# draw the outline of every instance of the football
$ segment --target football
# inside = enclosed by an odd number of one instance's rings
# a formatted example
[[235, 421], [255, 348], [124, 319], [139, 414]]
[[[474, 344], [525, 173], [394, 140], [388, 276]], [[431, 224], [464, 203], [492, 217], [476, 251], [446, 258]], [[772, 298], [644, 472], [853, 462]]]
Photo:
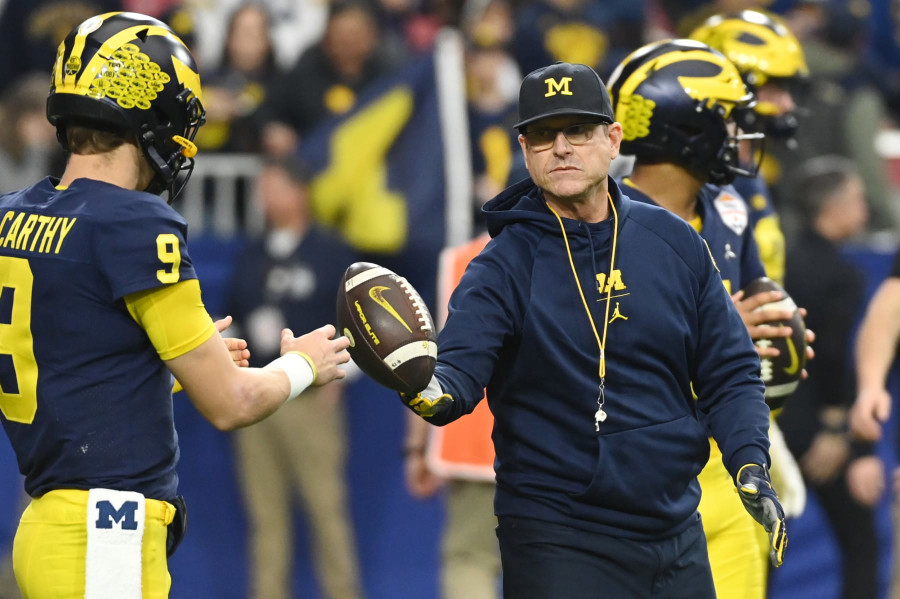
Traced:
[[436, 332], [430, 312], [418, 293], [407, 280], [384, 267], [372, 263], [358, 262], [348, 267], [340, 283], [337, 298], [336, 319], [338, 334], [344, 334], [350, 341], [349, 353], [361, 370], [377, 382], [394, 390], [414, 395], [427, 386], [434, 372], [437, 354]]
[[765, 395], [770, 409], [775, 410], [783, 406], [784, 402], [797, 389], [806, 360], [806, 328], [799, 310], [794, 301], [780, 285], [765, 276], [750, 282], [744, 289], [744, 297], [747, 298], [762, 292], [779, 291], [783, 293], [783, 299], [760, 306], [757, 310], [769, 308], [778, 309], [786, 309], [792, 311], [792, 316], [787, 322], [775, 321], [766, 324], [775, 326], [784, 325], [792, 327], [792, 334], [788, 337], [779, 337], [768, 339], [758, 339], [753, 342], [759, 347], [776, 347], [781, 353], [776, 357], [761, 357], [761, 377], [766, 386]]

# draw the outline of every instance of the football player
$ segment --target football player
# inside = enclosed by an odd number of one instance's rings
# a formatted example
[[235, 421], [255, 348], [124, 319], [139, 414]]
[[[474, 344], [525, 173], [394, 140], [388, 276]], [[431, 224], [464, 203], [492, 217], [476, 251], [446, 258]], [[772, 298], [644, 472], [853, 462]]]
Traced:
[[347, 339], [335, 339], [331, 324], [297, 338], [286, 328], [281, 335], [281, 356], [263, 368], [238, 368], [205, 309], [187, 245], [185, 221], [158, 194], [167, 190], [170, 201], [180, 192], [191, 170], [196, 149], [192, 139], [204, 120], [200, 79], [189, 48], [162, 22], [136, 13], [105, 13], [82, 22], [59, 46], [47, 102], [47, 115], [70, 156], [62, 179], [46, 178], [27, 188], [0, 197], [0, 348], [0, 418], [13, 447], [31, 500], [20, 521], [13, 548], [13, 564], [19, 588], [28, 599], [116, 597], [122, 599], [166, 598], [171, 584], [166, 562], [183, 534], [185, 504], [177, 494], [178, 443], [173, 421], [172, 374], [182, 383], [195, 407], [218, 429], [234, 429], [264, 418], [311, 384], [321, 385], [344, 375]]
[[[763, 322], [790, 319], [791, 311], [759, 307], [781, 297], [779, 292], [765, 292], [741, 301], [740, 291], [751, 281], [764, 275], [746, 204], [731, 183], [738, 176], [752, 177], [756, 167], [744, 168], [739, 162], [738, 145], [761, 140], [762, 134], [741, 134], [735, 122], [742, 112], [753, 110], [755, 95], [747, 89], [734, 65], [724, 55], [694, 40], [667, 40], [646, 45], [628, 56], [611, 75], [609, 87], [616, 117], [623, 127], [622, 153], [635, 156], [633, 172], [621, 182], [632, 199], [662, 206], [690, 223], [703, 237], [720, 272], [725, 287], [733, 296], [752, 339], [788, 336], [790, 327], [761, 328]], [[781, 564], [785, 542], [771, 532], [768, 540], [742, 506], [716, 443], [710, 438], [711, 456], [699, 479], [703, 491], [699, 508], [703, 519], [717, 595], [721, 598], [764, 598], [768, 555], [776, 566]], [[775, 356], [778, 350], [756, 347], [761, 356]]]
[[[809, 74], [802, 48], [798, 40], [778, 16], [753, 10], [746, 10], [738, 13], [714, 15], [690, 34], [690, 38], [700, 41], [721, 52], [736, 66], [749, 90], [757, 96], [757, 102], [752, 111], [742, 113], [741, 128], [750, 131], [764, 132], [768, 142], [795, 144], [794, 136], [798, 127], [798, 119], [796, 115], [798, 93]], [[785, 240], [778, 216], [774, 210], [770, 191], [761, 172], [752, 177], [742, 177], [734, 181], [735, 187], [748, 204], [750, 221], [760, 251], [760, 255], [769, 277], [783, 284], [785, 261]], [[761, 160], [765, 166], [773, 164], [760, 149], [756, 149], [757, 155], [745, 144], [742, 150], [742, 159], [746, 162]]]

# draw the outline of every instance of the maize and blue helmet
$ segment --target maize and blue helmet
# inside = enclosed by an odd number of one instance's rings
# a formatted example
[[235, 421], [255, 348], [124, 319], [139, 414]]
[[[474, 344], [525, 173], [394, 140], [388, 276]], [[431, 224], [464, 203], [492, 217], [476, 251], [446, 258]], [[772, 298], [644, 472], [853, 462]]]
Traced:
[[748, 90], [735, 66], [722, 54], [699, 42], [682, 39], [655, 42], [642, 47], [626, 57], [610, 77], [608, 84], [616, 119], [623, 127], [622, 153], [634, 155], [639, 161], [646, 163], [670, 162], [686, 168], [701, 180], [718, 185], [730, 183], [736, 175], [753, 176], [755, 171], [742, 168], [739, 162], [738, 146], [741, 139], [761, 139], [761, 134], [741, 135], [732, 123], [740, 112], [753, 110], [755, 95]]
[[[161, 21], [138, 13], [114, 12], [92, 17], [82, 23], [60, 44], [52, 73], [51, 87], [47, 102], [47, 118], [55, 126], [61, 144], [67, 149], [66, 126], [73, 124], [134, 136], [143, 154], [156, 173], [147, 191], [161, 193], [168, 188], [170, 202], [179, 194], [193, 168], [193, 157], [198, 150], [192, 140], [205, 120], [198, 68], [187, 46]], [[175, 179], [183, 172], [177, 188]]]
[[[690, 34], [690, 38], [700, 41], [721, 52], [735, 64], [750, 89], [755, 92], [766, 83], [774, 83], [789, 91], [797, 102], [809, 73], [802, 48], [798, 40], [778, 16], [754, 10], [746, 10], [733, 14], [721, 14], [712, 16]], [[798, 120], [793, 112], [784, 113], [775, 105], [761, 100], [755, 107], [755, 114], [747, 115], [752, 118], [742, 126], [755, 131], [762, 131], [771, 136], [786, 138], [792, 137], [798, 127]]]

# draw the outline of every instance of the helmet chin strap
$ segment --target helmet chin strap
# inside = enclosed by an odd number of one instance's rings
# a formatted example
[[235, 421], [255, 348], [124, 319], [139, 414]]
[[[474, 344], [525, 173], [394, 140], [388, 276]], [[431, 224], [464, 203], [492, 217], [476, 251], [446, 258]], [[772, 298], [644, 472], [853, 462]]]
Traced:
[[169, 204], [173, 203], [183, 190], [191, 176], [195, 165], [195, 160], [192, 158], [187, 158], [179, 170], [177, 176], [173, 179], [168, 188], [169, 194], [167, 201]]

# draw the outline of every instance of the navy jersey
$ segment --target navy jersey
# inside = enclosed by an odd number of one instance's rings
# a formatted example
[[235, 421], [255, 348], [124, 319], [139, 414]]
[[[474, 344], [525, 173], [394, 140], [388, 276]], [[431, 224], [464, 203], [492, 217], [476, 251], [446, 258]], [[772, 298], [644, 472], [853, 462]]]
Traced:
[[[702, 221], [702, 226], [699, 232], [708, 245], [726, 287], [731, 294], [745, 287], [748, 282], [765, 275], [751, 227], [747, 206], [744, 200], [732, 186], [717, 186], [708, 184], [703, 187], [698, 195], [697, 211]], [[625, 186], [629, 197], [634, 200], [646, 203], [655, 204], [651, 198], [625, 181]]]
[[737, 177], [732, 185], [746, 202], [749, 209], [749, 218], [756, 240], [760, 258], [770, 278], [783, 283], [786, 255], [785, 239], [778, 216], [774, 209], [770, 192], [761, 174], [751, 178], [745, 177]]
[[124, 299], [126, 295], [197, 277], [186, 249], [186, 222], [158, 196], [126, 190], [97, 180], [79, 179], [62, 191], [48, 178], [29, 188], [0, 197], [0, 405], [2, 421], [17, 456], [27, 492], [34, 498], [56, 488], [88, 489], [98, 487], [139, 491], [152, 498], [165, 499], [176, 495], [178, 447], [172, 412], [172, 377], [143, 330], [129, 314]]
[[772, 216], [775, 212], [770, 193], [762, 175], [758, 175], [754, 177], [737, 177], [732, 185], [746, 202], [749, 209], [749, 219], [753, 229], [761, 219]]

